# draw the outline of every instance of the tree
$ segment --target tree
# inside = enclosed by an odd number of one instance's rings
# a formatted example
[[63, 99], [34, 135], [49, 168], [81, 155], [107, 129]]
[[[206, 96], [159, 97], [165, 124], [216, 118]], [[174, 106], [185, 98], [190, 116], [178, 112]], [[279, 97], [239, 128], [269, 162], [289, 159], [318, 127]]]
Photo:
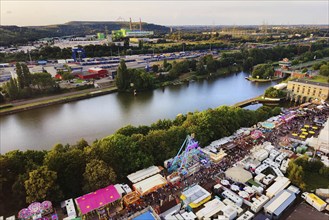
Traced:
[[3, 94], [2, 94], [0, 90], [0, 103], [4, 103], [5, 102], [5, 98]]
[[109, 185], [110, 184], [115, 183], [116, 179], [116, 175], [113, 169], [110, 167], [102, 160], [93, 159], [90, 162], [86, 164], [86, 168], [84, 174], [83, 173], [84, 180], [84, 184], [83, 189], [85, 193], [89, 192], [94, 191], [100, 188], [102, 188]]
[[250, 71], [252, 69], [253, 65], [253, 59], [252, 57], [248, 57], [248, 58], [244, 60], [242, 65], [244, 70], [246, 71]]
[[320, 75], [327, 76], [329, 76], [329, 65], [322, 65], [320, 68]]
[[82, 150], [86, 147], [89, 146], [88, 142], [82, 138], [83, 139], [81, 139], [76, 143], [75, 147], [76, 147], [81, 150]]
[[16, 65], [16, 71], [18, 83], [19, 87], [22, 89], [30, 86], [31, 82], [31, 74], [29, 70], [29, 69], [25, 63], [20, 64], [22, 63], [17, 62]]
[[207, 72], [204, 66], [203, 62], [199, 61], [198, 61], [196, 65], [196, 71], [197, 75], [203, 75], [207, 74]]
[[300, 188], [301, 186], [305, 187], [305, 183], [303, 181], [304, 176], [304, 172], [302, 167], [295, 164], [294, 161], [290, 161], [292, 162], [289, 162], [288, 171], [288, 177], [292, 183], [298, 185]]
[[52, 74], [41, 72], [43, 73], [36, 73], [32, 75], [32, 80], [31, 78], [32, 84], [32, 85], [38, 88], [38, 90], [43, 90], [50, 89], [54, 88], [56, 84], [51, 75]]
[[18, 86], [22, 89], [23, 89], [25, 84], [23, 74], [22, 68], [19, 62], [17, 62], [16, 65], [16, 71], [18, 83]]
[[168, 60], [166, 59], [164, 59], [163, 64], [163, 68], [165, 72], [169, 71], [172, 67], [172, 65], [166, 61]]
[[218, 63], [219, 64], [217, 60], [211, 59], [206, 62], [207, 68], [208, 73], [212, 73], [216, 72], [216, 71], [219, 67]]
[[152, 71], [155, 73], [157, 73], [159, 70], [159, 66], [154, 64], [152, 67]]
[[323, 176], [328, 179], [329, 179], [329, 167], [324, 166], [319, 170], [319, 174]]
[[270, 78], [274, 76], [274, 68], [269, 64], [258, 64], [253, 68], [252, 75], [253, 78], [258, 78], [265, 79]]
[[57, 184], [56, 185], [57, 176], [56, 172], [48, 170], [47, 166], [42, 166], [37, 169], [30, 172], [29, 174], [29, 178], [24, 182], [26, 193], [26, 202], [29, 203], [36, 201], [42, 201], [46, 199], [52, 199], [54, 195], [55, 197], [59, 196], [60, 194], [59, 188]]
[[117, 72], [116, 80], [116, 84], [120, 92], [121, 91], [128, 89], [129, 83], [129, 73], [126, 65], [124, 60], [122, 59], [120, 62]]
[[173, 79], [174, 79], [180, 76], [180, 74], [184, 73], [188, 73], [189, 71], [189, 63], [186, 59], [185, 61], [179, 62], [174, 62], [172, 67], [170, 71], [169, 72], [169, 76]]
[[197, 61], [194, 59], [190, 60], [188, 60], [189, 66], [189, 67], [192, 71], [196, 71], [196, 67]]
[[313, 70], [319, 70], [321, 66], [321, 63], [316, 63], [312, 66]]
[[29, 87], [31, 83], [31, 74], [29, 70], [29, 69], [25, 63], [22, 63], [21, 65], [23, 74], [24, 82], [24, 87]]
[[57, 182], [64, 195], [66, 198], [71, 197], [75, 197], [82, 194], [83, 178], [83, 174], [85, 170], [86, 162], [86, 158], [83, 151], [77, 148], [72, 148], [69, 146], [55, 145], [53, 149], [46, 154], [45, 158], [44, 163], [48, 168], [48, 169], [56, 172], [58, 177]]
[[11, 77], [10, 81], [5, 83], [4, 88], [5, 91], [9, 98], [9, 99], [14, 100], [20, 97], [21, 93], [21, 88], [18, 84], [17, 80], [12, 78]]
[[285, 96], [287, 94], [284, 91], [276, 89], [274, 87], [270, 87], [264, 91], [266, 92], [264, 93], [265, 97], [272, 98], [281, 98]]

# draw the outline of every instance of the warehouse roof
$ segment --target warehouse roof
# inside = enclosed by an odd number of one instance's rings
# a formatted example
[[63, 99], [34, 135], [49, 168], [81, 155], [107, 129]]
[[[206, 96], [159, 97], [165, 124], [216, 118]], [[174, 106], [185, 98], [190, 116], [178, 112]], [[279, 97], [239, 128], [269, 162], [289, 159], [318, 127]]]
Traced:
[[276, 216], [280, 216], [283, 211], [296, 199], [296, 195], [294, 193], [287, 190], [283, 190], [273, 198], [267, 203], [265, 204], [264, 209], [268, 211], [267, 212], [274, 214]]
[[140, 181], [158, 173], [161, 171], [157, 166], [153, 166], [140, 170], [134, 173], [128, 175], [127, 177], [132, 183], [136, 183]]

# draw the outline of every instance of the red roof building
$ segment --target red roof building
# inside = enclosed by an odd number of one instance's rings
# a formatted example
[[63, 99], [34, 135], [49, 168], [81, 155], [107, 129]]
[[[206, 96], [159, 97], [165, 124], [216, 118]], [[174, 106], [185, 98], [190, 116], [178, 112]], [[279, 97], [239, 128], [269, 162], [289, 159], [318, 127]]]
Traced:
[[102, 78], [107, 76], [108, 75], [108, 71], [106, 69], [98, 68], [90, 68], [88, 71], [88, 72], [81, 73], [77, 75], [80, 79], [89, 79]]

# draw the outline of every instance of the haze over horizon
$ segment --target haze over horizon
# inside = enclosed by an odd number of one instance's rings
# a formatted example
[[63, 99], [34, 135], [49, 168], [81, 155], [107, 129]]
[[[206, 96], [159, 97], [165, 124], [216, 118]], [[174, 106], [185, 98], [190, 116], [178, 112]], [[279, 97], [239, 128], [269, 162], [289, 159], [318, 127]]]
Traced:
[[145, 22], [169, 26], [188, 25], [260, 25], [265, 22], [269, 25], [290, 25], [307, 24], [311, 25], [324, 24], [328, 24], [329, 16], [329, 1], [310, 0], [306, 1], [250, 1], [246, 0], [240, 1], [152, 1], [87, 1], [80, 0], [72, 1], [56, 1], [52, 0], [44, 1], [33, 1], [1, 0], [0, 5], [0, 25], [36, 26], [43, 25], [62, 24], [71, 21], [112, 21], [123, 20], [128, 21], [130, 17], [136, 22], [140, 19]]

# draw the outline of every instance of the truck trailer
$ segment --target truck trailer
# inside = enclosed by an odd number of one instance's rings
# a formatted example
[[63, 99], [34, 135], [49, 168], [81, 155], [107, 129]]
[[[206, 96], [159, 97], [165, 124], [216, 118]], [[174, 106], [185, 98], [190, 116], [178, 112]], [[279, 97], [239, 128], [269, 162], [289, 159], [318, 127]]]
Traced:
[[311, 205], [319, 211], [323, 211], [326, 207], [327, 204], [321, 199], [317, 196], [315, 194], [311, 193], [304, 192], [301, 196], [301, 197], [306, 200], [305, 201]]

